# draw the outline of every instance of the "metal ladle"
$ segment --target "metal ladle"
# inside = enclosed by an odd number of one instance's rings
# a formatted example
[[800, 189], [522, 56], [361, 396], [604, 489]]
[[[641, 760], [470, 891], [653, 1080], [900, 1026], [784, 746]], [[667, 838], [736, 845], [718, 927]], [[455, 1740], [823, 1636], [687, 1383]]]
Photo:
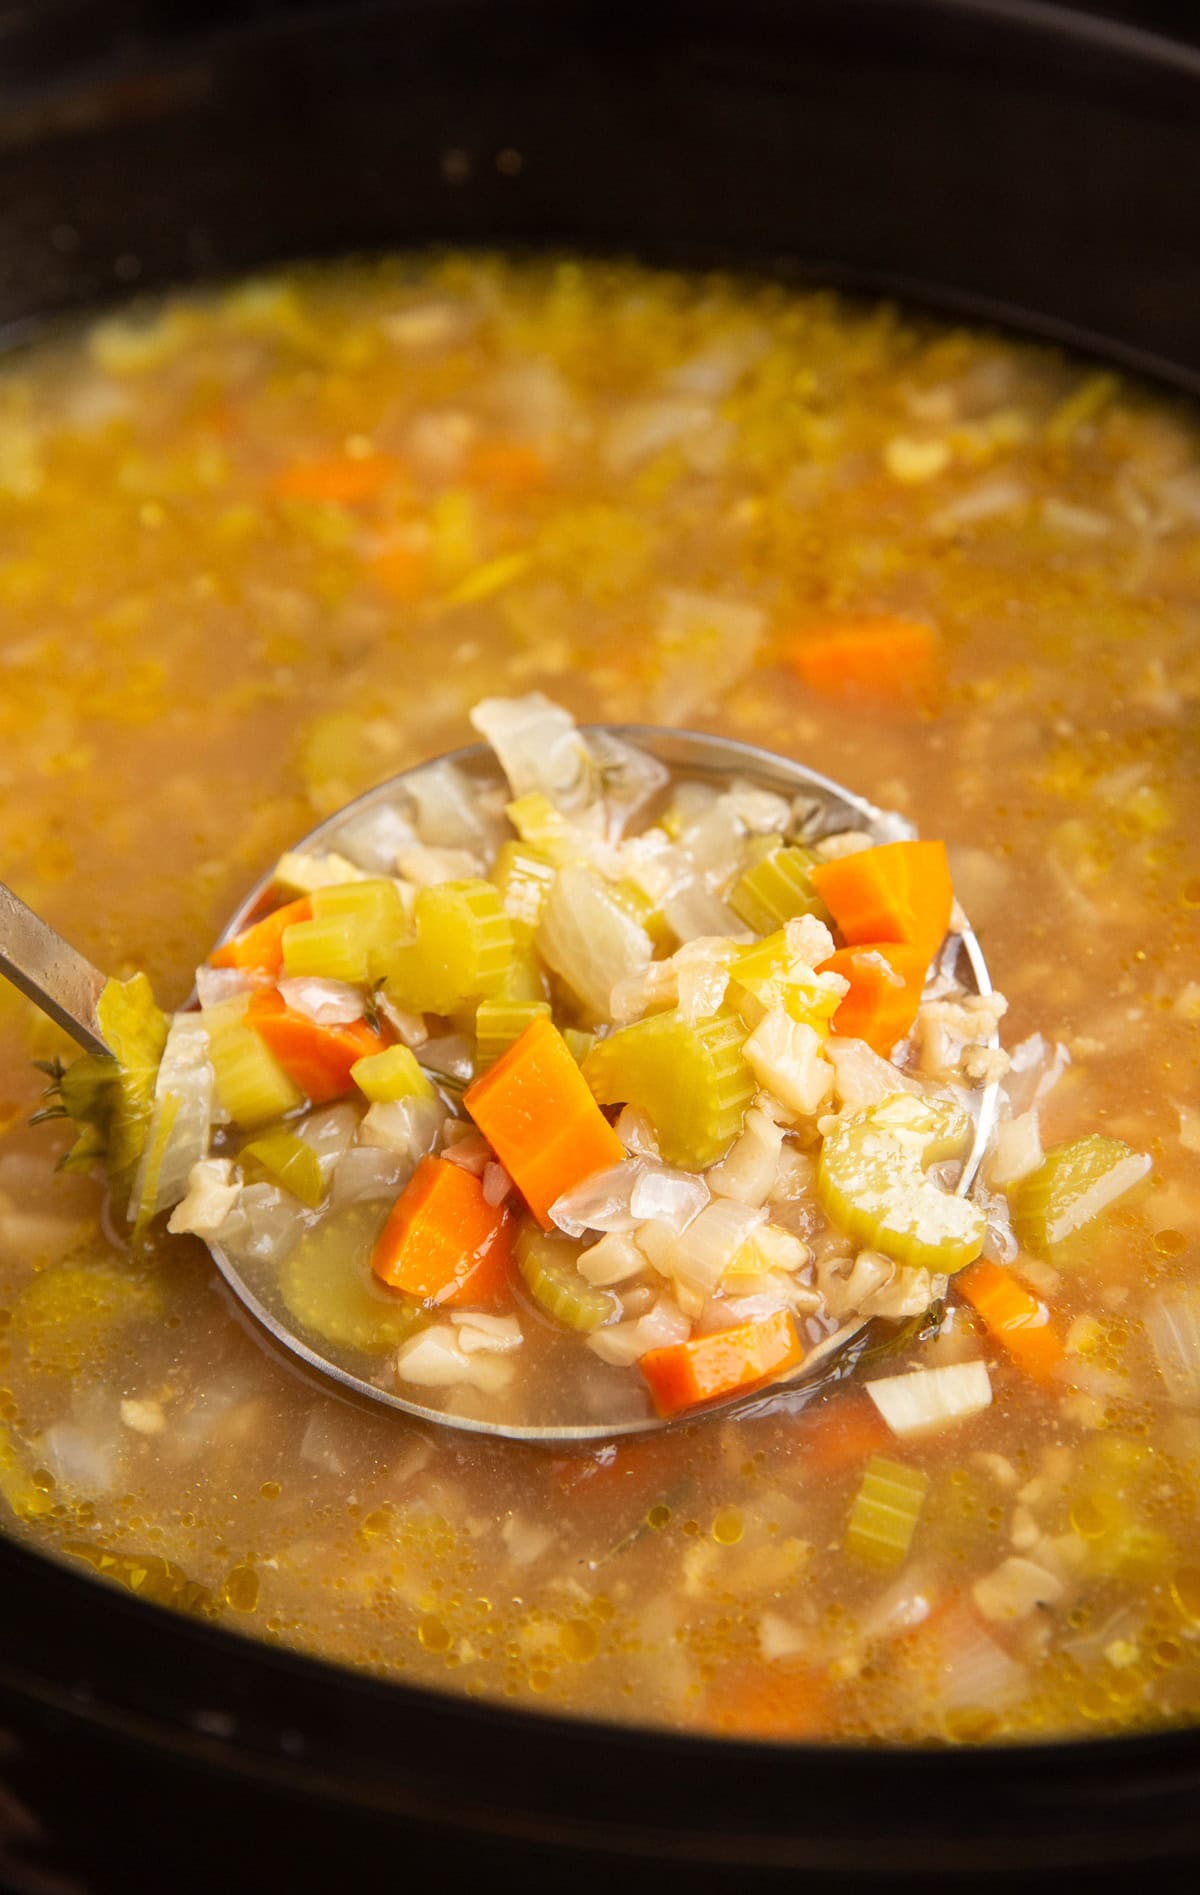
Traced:
[[[880, 843], [913, 834], [909, 824], [801, 764], [749, 745], [703, 733], [627, 726], [609, 728], [611, 735], [653, 756], [674, 775], [726, 787], [737, 778], [804, 804], [806, 841], [850, 829], [864, 830]], [[429, 1405], [370, 1382], [356, 1372], [352, 1353], [295, 1332], [277, 1289], [269, 1260], [252, 1280], [217, 1241], [209, 1241], [210, 1252], [235, 1297], [287, 1351], [355, 1393], [426, 1421], [474, 1432], [548, 1443], [578, 1444], [670, 1426], [651, 1413], [598, 1415], [583, 1421], [552, 1418], [541, 1424], [511, 1424]], [[0, 971], [89, 1052], [109, 1054], [95, 1010], [107, 978], [0, 882]], [[690, 1419], [766, 1402], [802, 1384], [809, 1391], [838, 1372], [841, 1357], [868, 1324], [866, 1318], [853, 1321], [815, 1344], [798, 1367], [775, 1382], [713, 1404]], [[431, 765], [426, 764], [381, 783], [322, 822], [295, 845], [298, 851], [336, 851], [342, 839], [375, 810], [405, 801], [407, 781]], [[956, 1188], [960, 1196], [970, 1191], [995, 1120], [997, 1087], [994, 1082], [977, 1094], [975, 1135]], [[967, 991], [982, 995], [992, 992], [986, 961], [969, 926], [959, 936], [957, 977]], [[456, 765], [482, 787], [503, 782], [493, 755], [477, 744], [437, 761]], [[219, 936], [222, 943], [243, 930], [268, 906], [273, 884], [267, 875], [252, 890]], [[627, 1403], [632, 1382], [627, 1371], [612, 1371]]]

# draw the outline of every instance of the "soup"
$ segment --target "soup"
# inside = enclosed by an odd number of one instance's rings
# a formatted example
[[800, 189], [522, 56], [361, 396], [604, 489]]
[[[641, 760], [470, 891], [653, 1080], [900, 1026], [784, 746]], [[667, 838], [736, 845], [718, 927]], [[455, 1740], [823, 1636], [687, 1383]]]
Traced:
[[[134, 1591], [254, 1634], [439, 1687], [699, 1730], [805, 1737], [967, 1741], [1185, 1720], [1200, 1706], [1200, 1331], [1196, 1247], [1195, 697], [1200, 690], [1200, 466], [1192, 417], [1049, 352], [777, 287], [593, 265], [446, 257], [295, 273], [103, 322], [12, 359], [0, 389], [5, 873], [21, 893], [114, 974], [145, 968], [162, 1003], [178, 1007], [227, 914], [292, 840], [368, 785], [468, 740], [472, 703], [541, 690], [585, 720], [695, 725], [799, 757], [946, 840], [955, 885], [1008, 1002], [1005, 1124], [984, 1183], [1001, 1304], [956, 1293], [874, 1324], [853, 1374], [815, 1396], [567, 1455], [473, 1440], [346, 1401], [275, 1354], [230, 1304], [203, 1248], [150, 1222], [135, 1240], [89, 1176], [52, 1173], [67, 1131], [26, 1125], [42, 1086], [29, 1065], [69, 1051], [15, 996], [5, 996], [1, 1253], [7, 1326], [2, 1483], [14, 1533]], [[991, 1400], [905, 1434], [867, 1390], [918, 1372], [984, 1366]], [[821, 1287], [861, 1308], [873, 1246], [858, 1240]], [[929, 1059], [957, 1041], [951, 1020], [932, 1015]], [[1121, 1150], [1137, 1163], [1119, 1193], [1102, 1185]], [[901, 1522], [883, 1550], [866, 1525]]]

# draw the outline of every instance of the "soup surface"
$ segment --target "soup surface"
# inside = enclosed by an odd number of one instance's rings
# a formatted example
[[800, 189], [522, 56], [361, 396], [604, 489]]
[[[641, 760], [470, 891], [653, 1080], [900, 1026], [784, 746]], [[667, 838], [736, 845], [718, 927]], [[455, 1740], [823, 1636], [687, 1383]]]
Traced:
[[[0, 1485], [14, 1534], [136, 1592], [243, 1631], [442, 1688], [690, 1729], [812, 1738], [968, 1741], [1153, 1725], [1200, 1715], [1200, 1276], [1197, 700], [1200, 696], [1200, 453], [1194, 417], [1051, 352], [775, 287], [570, 262], [525, 265], [451, 256], [297, 272], [101, 323], [11, 359], [0, 382], [0, 860], [6, 880], [105, 968], [148, 971], [162, 1004], [177, 1008], [225, 918], [292, 840], [368, 785], [467, 740], [473, 702], [542, 689], [582, 719], [703, 727], [801, 758], [947, 841], [956, 888], [1007, 1000], [1006, 1127], [988, 1179], [991, 1251], [1008, 1303], [948, 1293], [921, 1317], [877, 1323], [854, 1374], [816, 1397], [568, 1455], [480, 1441], [354, 1405], [295, 1371], [231, 1305], [201, 1244], [152, 1223], [134, 1244], [93, 1178], [55, 1171], [66, 1129], [27, 1123], [44, 1084], [30, 1065], [71, 1051], [14, 993], [0, 993], [0, 1293], [5, 1314]], [[863, 1390], [867, 1381], [977, 1361], [986, 1363], [991, 1404], [901, 1436]], [[1041, 1178], [1044, 1153], [1101, 1134], [1153, 1162], [1119, 1197], [1084, 1175], [1011, 1233], [1004, 1195]], [[1051, 1330], [1054, 1362], [1027, 1338]]]

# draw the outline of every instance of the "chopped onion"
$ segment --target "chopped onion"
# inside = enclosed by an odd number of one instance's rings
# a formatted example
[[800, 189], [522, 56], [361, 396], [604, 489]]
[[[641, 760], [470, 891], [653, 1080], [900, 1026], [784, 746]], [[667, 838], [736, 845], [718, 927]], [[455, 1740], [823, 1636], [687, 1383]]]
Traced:
[[269, 984], [269, 978], [250, 970], [235, 968], [215, 968], [204, 964], [196, 970], [195, 979], [196, 992], [201, 1008], [211, 1008], [221, 1006], [232, 999], [252, 993], [258, 987]]
[[512, 1513], [501, 1525], [500, 1536], [510, 1557], [517, 1566], [531, 1565], [546, 1552], [556, 1539], [556, 1531], [550, 1527], [533, 1523], [519, 1513]]
[[723, 1159], [706, 1174], [712, 1194], [755, 1206], [765, 1205], [776, 1178], [784, 1136], [783, 1128], [760, 1106], [755, 1105], [747, 1113], [743, 1130]]
[[997, 1186], [1005, 1186], [1016, 1182], [1038, 1169], [1045, 1157], [1040, 1138], [1037, 1108], [1032, 1108], [999, 1125], [994, 1137], [987, 1169], [988, 1181]]
[[745, 932], [730, 908], [702, 880], [692, 880], [673, 892], [663, 903], [663, 915], [671, 931], [681, 943], [691, 942], [700, 937], [744, 937]]
[[640, 1274], [645, 1269], [646, 1257], [636, 1243], [628, 1234], [609, 1233], [584, 1250], [576, 1260], [576, 1267], [583, 1278], [594, 1287], [607, 1287], [624, 1282]]
[[491, 1157], [491, 1148], [486, 1139], [472, 1127], [463, 1123], [461, 1131], [456, 1127], [451, 1128], [455, 1135], [451, 1136], [448, 1129], [442, 1154], [446, 1159], [481, 1179]]
[[278, 1261], [288, 1252], [304, 1227], [311, 1219], [291, 1193], [273, 1185], [263, 1183], [243, 1187], [238, 1203], [221, 1226], [219, 1233], [221, 1242], [237, 1259]]
[[633, 1182], [630, 1194], [630, 1211], [637, 1222], [651, 1220], [660, 1221], [679, 1231], [685, 1230], [709, 1202], [709, 1192], [703, 1178], [691, 1173], [644, 1161]]
[[406, 880], [417, 888], [436, 886], [449, 881], [478, 877], [482, 873], [483, 857], [465, 849], [430, 847], [416, 843], [403, 850], [398, 858], [397, 867]]
[[361, 990], [346, 982], [312, 977], [282, 978], [278, 984], [278, 990], [286, 1005], [293, 1011], [321, 1025], [346, 1024], [363, 1018], [364, 1008]]
[[651, 962], [653, 946], [646, 931], [625, 911], [597, 876], [579, 864], [569, 864], [557, 874], [544, 908], [536, 942], [543, 959], [580, 1000], [594, 1020], [609, 1021], [614, 986]]
[[483, 1195], [485, 1202], [494, 1208], [503, 1203], [511, 1194], [514, 1188], [512, 1179], [502, 1165], [493, 1160], [485, 1165], [482, 1175]]
[[470, 721], [490, 745], [504, 771], [514, 799], [538, 790], [566, 809], [587, 798], [591, 779], [589, 751], [570, 714], [538, 690], [521, 697], [484, 699], [470, 711]]
[[587, 1345], [604, 1361], [618, 1367], [629, 1367], [650, 1350], [687, 1340], [691, 1333], [691, 1323], [671, 1297], [664, 1295], [658, 1299], [649, 1311], [635, 1321], [609, 1325], [595, 1331], [587, 1339]]
[[856, 1111], [876, 1103], [901, 1091], [919, 1092], [919, 1085], [860, 1040], [831, 1035], [825, 1042], [825, 1053], [834, 1069], [834, 1097], [841, 1108]]
[[767, 1220], [765, 1211], [725, 1198], [711, 1201], [677, 1235], [663, 1262], [655, 1264], [667, 1274], [677, 1278], [702, 1298], [713, 1294], [727, 1268], [734, 1264], [755, 1233]]
[[764, 612], [747, 602], [716, 598], [704, 593], [671, 588], [665, 594], [665, 608], [656, 630], [653, 655], [658, 659], [658, 677], [653, 706], [657, 721], [681, 725], [702, 705], [717, 702], [754, 661], [766, 623]]
[[362, 1146], [381, 1148], [414, 1163], [436, 1150], [441, 1137], [445, 1114], [439, 1101], [410, 1095], [402, 1100], [372, 1104], [364, 1116], [359, 1127], [359, 1141]]
[[419, 840], [413, 825], [397, 804], [389, 802], [375, 805], [346, 819], [338, 828], [336, 834], [341, 849], [362, 870], [376, 876], [389, 876], [394, 873], [401, 853]]
[[1171, 1401], [1180, 1408], [1191, 1411], [1200, 1410], [1200, 1293], [1193, 1289], [1170, 1296], [1160, 1296], [1149, 1304], [1145, 1317], [1145, 1325], [1159, 1370]]
[[865, 1389], [892, 1432], [902, 1439], [930, 1432], [979, 1413], [991, 1404], [992, 1394], [987, 1366], [981, 1359], [911, 1372], [868, 1382]]
[[768, 1662], [812, 1652], [813, 1644], [812, 1631], [796, 1626], [776, 1613], [766, 1612], [761, 1615], [758, 1626], [759, 1649], [763, 1659]]
[[455, 764], [443, 759], [412, 773], [406, 778], [406, 787], [415, 806], [418, 841], [432, 849], [466, 851], [474, 855], [490, 856], [502, 835], [501, 825], [491, 820], [472, 780]]
[[[172, 1020], [156, 1078], [154, 1114], [130, 1195], [129, 1217], [146, 1219], [177, 1203], [186, 1193], [191, 1169], [208, 1153], [213, 1116], [214, 1079], [208, 1034], [201, 1014], [176, 1014]], [[166, 1112], [174, 1113], [164, 1137], [158, 1136], [160, 1126], [167, 1126]], [[151, 1175], [150, 1165], [157, 1164], [157, 1176]]]
[[[669, 780], [669, 769], [653, 757], [602, 728], [587, 732], [586, 744], [594, 772], [602, 783], [609, 841], [619, 840], [627, 823]], [[646, 838], [635, 838], [635, 843], [647, 846]]]
[[620, 1141], [631, 1155], [657, 1160], [659, 1154], [658, 1141], [652, 1123], [646, 1115], [636, 1108], [627, 1105], [621, 1109], [615, 1122], [614, 1128]]
[[450, 1319], [457, 1331], [459, 1345], [466, 1354], [509, 1354], [521, 1346], [524, 1336], [517, 1316], [499, 1316], [478, 1311], [454, 1312]]
[[497, 1394], [509, 1385], [515, 1366], [502, 1356], [487, 1352], [469, 1353], [463, 1348], [457, 1330], [449, 1322], [424, 1328], [399, 1347], [393, 1358], [394, 1373], [399, 1380], [429, 1387], [453, 1387], [465, 1383], [485, 1394]]
[[687, 438], [711, 427], [716, 417], [708, 402], [683, 394], [630, 402], [618, 410], [607, 429], [603, 452], [609, 468], [617, 474], [628, 474], [642, 461]]
[[73, 1421], [58, 1421], [42, 1434], [38, 1447], [39, 1455], [53, 1476], [57, 1486], [70, 1496], [96, 1497], [114, 1490], [120, 1470], [120, 1444], [113, 1421], [107, 1418], [103, 1424], [85, 1426]]
[[334, 1168], [351, 1147], [359, 1127], [359, 1116], [354, 1107], [347, 1103], [337, 1103], [313, 1113], [296, 1125], [295, 1130], [316, 1154], [320, 1163], [323, 1178], [328, 1180]]
[[393, 1198], [402, 1189], [413, 1169], [413, 1160], [399, 1152], [382, 1146], [362, 1144], [351, 1147], [340, 1159], [333, 1172], [330, 1200], [334, 1207], [354, 1202]]
[[425, 1039], [421, 1047], [421, 1064], [434, 1073], [465, 1082], [472, 1077], [474, 1069], [473, 1043], [464, 1035], [454, 1034]]
[[953, 1606], [938, 1619], [935, 1639], [940, 1660], [938, 1671], [937, 1704], [943, 1712], [971, 1709], [997, 1711], [1019, 1699], [1027, 1689], [1028, 1675], [981, 1627], [973, 1614], [964, 1606]]
[[241, 1194], [241, 1185], [230, 1159], [201, 1159], [190, 1169], [186, 1194], [174, 1209], [168, 1223], [168, 1230], [173, 1234], [191, 1233], [205, 1238], [216, 1235], [238, 1202]]
[[1035, 1033], [1011, 1049], [1009, 1070], [1004, 1081], [1004, 1090], [1009, 1100], [1014, 1116], [1024, 1113], [1045, 1098], [1056, 1084], [1070, 1061], [1070, 1054], [1064, 1045], [1058, 1044], [1051, 1048], [1040, 1033]]

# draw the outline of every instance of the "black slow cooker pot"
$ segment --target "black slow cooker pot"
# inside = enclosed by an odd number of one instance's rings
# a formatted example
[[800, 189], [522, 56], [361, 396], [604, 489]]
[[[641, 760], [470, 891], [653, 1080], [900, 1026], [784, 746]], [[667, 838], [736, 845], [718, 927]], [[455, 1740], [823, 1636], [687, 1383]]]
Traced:
[[[43, 316], [148, 287], [288, 256], [420, 241], [569, 244], [683, 262], [734, 261], [893, 294], [1061, 338], [1200, 393], [1200, 54], [1120, 22], [1013, 0], [399, 0], [399, 4], [99, 5], [87, 0], [0, 7], [0, 318], [17, 333]], [[360, 1881], [485, 1878], [488, 1890], [599, 1884], [723, 1889], [774, 1878], [812, 1887], [1115, 1886], [1142, 1864], [1170, 1887], [1200, 1860], [1200, 1732], [988, 1752], [740, 1746], [492, 1709], [374, 1681], [171, 1616], [0, 1540], [0, 1880], [25, 1890], [353, 1889]]]

